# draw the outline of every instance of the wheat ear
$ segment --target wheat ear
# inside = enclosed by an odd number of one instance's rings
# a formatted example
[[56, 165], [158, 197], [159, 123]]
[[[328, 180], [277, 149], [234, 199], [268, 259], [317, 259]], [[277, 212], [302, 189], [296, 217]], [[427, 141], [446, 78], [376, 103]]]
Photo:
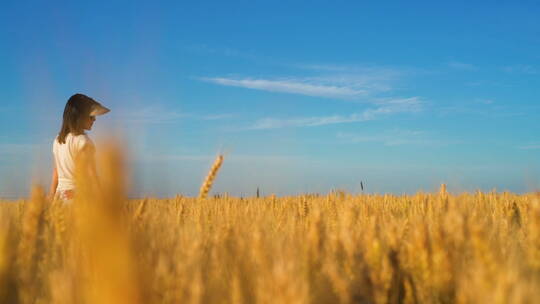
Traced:
[[205, 179], [200, 189], [199, 198], [203, 199], [207, 197], [207, 195], [211, 187], [219, 169], [222, 164], [223, 160], [223, 155], [218, 155], [208, 174]]
[[441, 196], [445, 196], [449, 193], [447, 193], [447, 188], [446, 184], [441, 184], [440, 187], [440, 191], [439, 191]]

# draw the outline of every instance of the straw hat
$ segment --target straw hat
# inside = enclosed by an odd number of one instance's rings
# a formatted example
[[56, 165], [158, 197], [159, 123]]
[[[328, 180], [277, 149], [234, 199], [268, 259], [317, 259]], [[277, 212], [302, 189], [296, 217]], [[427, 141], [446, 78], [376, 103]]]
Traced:
[[[99, 116], [111, 112], [108, 108], [103, 106], [103, 105], [92, 98], [80, 93], [78, 93], [73, 95], [69, 98], [64, 111], [71, 107], [73, 107], [76, 109], [85, 113], [88, 113], [85, 111], [89, 110], [89, 116]], [[63, 113], [66, 115], [66, 112]]]
[[99, 102], [95, 101], [95, 103], [93, 103], [91, 107], [90, 116], [98, 116], [106, 114], [106, 113], [110, 112], [110, 109], [107, 108], [100, 104]]

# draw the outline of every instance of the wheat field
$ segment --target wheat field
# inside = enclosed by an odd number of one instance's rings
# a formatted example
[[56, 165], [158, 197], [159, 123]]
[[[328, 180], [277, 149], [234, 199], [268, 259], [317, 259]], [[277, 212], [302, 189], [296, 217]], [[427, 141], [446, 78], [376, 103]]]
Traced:
[[533, 193], [522, 195], [495, 192], [450, 194], [444, 189], [436, 193], [418, 193], [414, 195], [353, 195], [339, 191], [323, 195], [276, 196], [243, 198], [226, 196], [201, 198], [179, 196], [168, 199], [125, 199], [124, 176], [120, 152], [111, 151], [101, 161], [101, 183], [99, 187], [81, 183], [73, 203], [49, 202], [41, 188], [35, 187], [29, 200], [0, 202], [0, 303], [482, 303], [535, 303], [540, 296], [540, 195]]

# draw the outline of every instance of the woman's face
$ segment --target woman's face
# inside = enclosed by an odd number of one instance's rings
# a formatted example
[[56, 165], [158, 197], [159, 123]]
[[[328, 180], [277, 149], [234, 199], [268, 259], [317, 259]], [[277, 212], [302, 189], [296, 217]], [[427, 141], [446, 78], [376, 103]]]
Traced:
[[95, 116], [88, 116], [84, 118], [83, 117], [81, 124], [82, 122], [82, 128], [85, 130], [91, 130], [94, 122], [96, 120]]

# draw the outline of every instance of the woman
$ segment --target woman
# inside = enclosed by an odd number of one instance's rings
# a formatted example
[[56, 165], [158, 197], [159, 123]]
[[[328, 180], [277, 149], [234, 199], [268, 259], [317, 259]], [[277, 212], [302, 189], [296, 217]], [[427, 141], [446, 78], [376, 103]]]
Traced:
[[49, 195], [51, 199], [60, 199], [64, 201], [69, 201], [73, 198], [75, 189], [75, 163], [77, 158], [85, 154], [91, 158], [94, 152], [94, 145], [92, 141], [84, 131], [91, 130], [96, 116], [105, 114], [110, 111], [92, 98], [82, 94], [75, 94], [69, 98], [64, 109], [62, 126], [58, 135], [53, 143], [54, 167], [52, 177], [52, 181]]

